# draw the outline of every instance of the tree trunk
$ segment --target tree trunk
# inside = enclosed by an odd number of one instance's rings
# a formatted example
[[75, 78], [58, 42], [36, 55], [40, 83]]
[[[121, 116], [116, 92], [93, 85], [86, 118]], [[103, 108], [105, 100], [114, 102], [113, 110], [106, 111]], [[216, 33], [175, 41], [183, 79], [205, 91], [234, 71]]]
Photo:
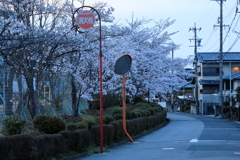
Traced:
[[33, 73], [31, 72], [32, 74], [28, 74], [27, 78], [26, 76], [26, 80], [28, 87], [29, 93], [28, 100], [28, 104], [27, 104], [32, 118], [34, 118], [35, 115], [36, 117], [37, 111], [37, 105], [35, 101], [35, 96], [34, 85], [33, 81], [34, 77], [29, 75], [33, 75]]
[[5, 106], [6, 104], [5, 108], [6, 106], [5, 111], [6, 115], [13, 115], [13, 104], [12, 100], [13, 96], [13, 82], [15, 71], [15, 69], [11, 68], [10, 67], [9, 72], [8, 74], [5, 70], [5, 82], [8, 82], [5, 85]]
[[71, 77], [71, 82], [72, 90], [71, 94], [72, 98], [72, 114], [75, 118], [76, 117], [78, 116], [78, 112], [77, 99], [77, 94], [76, 85], [74, 79], [74, 77]]
[[19, 102], [17, 106], [17, 108], [15, 112], [15, 114], [20, 115], [22, 110], [24, 106], [23, 105], [23, 86], [22, 81], [21, 70], [20, 73], [16, 73], [17, 80], [18, 84], [18, 88]]

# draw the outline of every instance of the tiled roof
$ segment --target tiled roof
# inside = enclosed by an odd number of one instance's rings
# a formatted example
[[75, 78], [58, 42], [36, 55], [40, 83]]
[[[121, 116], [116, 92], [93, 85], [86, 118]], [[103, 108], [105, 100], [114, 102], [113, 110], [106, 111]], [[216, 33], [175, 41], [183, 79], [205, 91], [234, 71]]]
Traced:
[[[220, 53], [218, 52], [199, 52], [197, 53], [197, 57], [199, 61], [199, 62], [204, 63], [209, 63], [207, 62], [215, 63], [219, 63], [219, 57]], [[240, 62], [240, 52], [223, 52], [223, 63], [226, 62]]]
[[195, 86], [196, 85], [189, 84], [185, 86], [182, 88], [187, 88], [185, 89], [190, 88], [194, 88]]
[[[231, 74], [231, 79], [234, 80], [240, 80], [240, 72], [236, 72], [236, 73]], [[223, 79], [224, 80], [229, 80], [230, 79], [230, 75], [226, 75], [228, 76], [224, 76]]]

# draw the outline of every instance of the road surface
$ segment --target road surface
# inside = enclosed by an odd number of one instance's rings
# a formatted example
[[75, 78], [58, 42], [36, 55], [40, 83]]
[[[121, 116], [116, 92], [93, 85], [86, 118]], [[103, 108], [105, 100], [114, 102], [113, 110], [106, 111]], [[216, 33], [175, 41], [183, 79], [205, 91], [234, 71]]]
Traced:
[[172, 113], [168, 112], [168, 117], [170, 121], [167, 125], [162, 128], [158, 130], [154, 131], [147, 135], [138, 139], [134, 139], [134, 143], [128, 143], [120, 145], [110, 149], [106, 152], [85, 157], [79, 157], [74, 160], [240, 160], [240, 124], [232, 121], [221, 119], [215, 118], [210, 116], [196, 115], [180, 113]]

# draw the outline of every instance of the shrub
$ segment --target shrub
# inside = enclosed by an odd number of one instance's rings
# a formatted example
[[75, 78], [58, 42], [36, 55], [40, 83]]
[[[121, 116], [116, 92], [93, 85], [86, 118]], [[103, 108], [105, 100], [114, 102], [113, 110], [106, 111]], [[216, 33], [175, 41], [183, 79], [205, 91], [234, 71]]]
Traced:
[[33, 121], [34, 127], [38, 128], [42, 123], [42, 122], [46, 120], [48, 116], [46, 115], [38, 115], [34, 117]]
[[20, 117], [16, 116], [9, 116], [2, 121], [3, 126], [2, 133], [6, 135], [7, 135], [22, 134], [20, 133], [24, 130], [26, 122], [26, 121]]
[[158, 104], [159, 103], [153, 102], [148, 103], [153, 107], [158, 106], [162, 106]]
[[134, 118], [143, 117], [144, 115], [143, 111], [139, 109], [134, 109], [132, 112], [132, 114]]
[[[105, 95], [103, 95], [103, 105], [104, 109], [105, 109], [114, 105], [119, 105], [120, 103], [119, 95], [112, 92], [107, 92], [107, 94]], [[100, 100], [100, 96], [99, 94], [96, 94], [92, 95], [92, 96], [94, 100], [92, 101], [87, 102], [89, 103], [89, 107], [92, 109], [99, 109], [100, 103], [99, 98]]]
[[144, 101], [142, 97], [137, 96], [133, 98], [133, 103], [135, 104], [139, 102], [143, 102]]
[[67, 123], [67, 128], [66, 126], [67, 130], [69, 130], [73, 131], [78, 129], [78, 126], [76, 124], [72, 123], [68, 124]]
[[115, 121], [116, 120], [122, 119], [122, 114], [115, 114], [114, 117]]
[[228, 102], [223, 102], [223, 106], [229, 106], [231, 104]]
[[144, 117], [148, 117], [151, 116], [151, 112], [147, 110], [146, 110], [142, 113], [144, 113]]
[[132, 118], [138, 118], [138, 113], [136, 111], [132, 111]]
[[117, 108], [112, 111], [112, 116], [116, 115], [117, 114], [122, 114], [122, 108]]
[[163, 108], [160, 106], [153, 106], [155, 107], [151, 107], [157, 112], [159, 112], [163, 111]]
[[88, 128], [89, 126], [88, 130], [89, 129], [93, 126], [95, 126], [99, 124], [95, 121], [88, 121]]
[[48, 134], [52, 134], [57, 133], [66, 129], [66, 126], [63, 120], [60, 118], [56, 116], [50, 115], [37, 115], [39, 116], [35, 116], [33, 120], [34, 126], [41, 132]]
[[132, 119], [133, 118], [132, 111], [130, 109], [126, 108], [126, 118], [128, 119]]
[[148, 108], [148, 110], [151, 114], [152, 115], [153, 115], [157, 112], [152, 108]]
[[103, 117], [105, 125], [106, 124], [108, 124], [112, 121], [114, 121], [114, 117], [113, 116], [109, 116], [107, 115]]
[[110, 124], [114, 126], [114, 140], [115, 142], [119, 142], [121, 139], [122, 141], [124, 136], [125, 138], [125, 134], [123, 130], [122, 123], [123, 123], [122, 120], [117, 120], [119, 121], [113, 121], [108, 124]]
[[88, 114], [84, 114], [80, 116], [83, 120], [84, 122], [85, 120], [88, 124], [88, 129], [89, 129], [93, 126], [100, 124], [98, 123], [97, 122], [96, 117], [92, 115]]
[[82, 119], [81, 117], [75, 117], [71, 115], [69, 116], [63, 116], [62, 118], [65, 122], [65, 123], [69, 124], [72, 123], [76, 123], [83, 120]]
[[80, 121], [82, 122], [79, 122], [76, 124], [78, 129], [89, 129], [88, 125], [89, 127], [89, 123], [85, 121]]
[[234, 90], [238, 93], [240, 93], [240, 86], [239, 86]]
[[147, 103], [141, 102], [139, 102], [135, 104], [134, 107], [139, 109], [143, 109], [144, 110], [150, 107], [151, 107], [151, 105]]

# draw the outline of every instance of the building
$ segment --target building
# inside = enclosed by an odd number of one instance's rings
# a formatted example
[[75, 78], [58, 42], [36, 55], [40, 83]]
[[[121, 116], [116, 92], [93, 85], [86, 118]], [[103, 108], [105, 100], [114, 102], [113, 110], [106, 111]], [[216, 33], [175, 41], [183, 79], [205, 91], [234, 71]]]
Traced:
[[[217, 114], [219, 109], [215, 107], [218, 106], [219, 102], [219, 52], [198, 52], [197, 55], [198, 61], [197, 66], [197, 70], [198, 82], [193, 81], [193, 83], [198, 83], [198, 90], [199, 114]], [[223, 52], [223, 98], [224, 102], [228, 102], [229, 104], [233, 105], [234, 99], [236, 96], [235, 90], [240, 84], [240, 52]]]

